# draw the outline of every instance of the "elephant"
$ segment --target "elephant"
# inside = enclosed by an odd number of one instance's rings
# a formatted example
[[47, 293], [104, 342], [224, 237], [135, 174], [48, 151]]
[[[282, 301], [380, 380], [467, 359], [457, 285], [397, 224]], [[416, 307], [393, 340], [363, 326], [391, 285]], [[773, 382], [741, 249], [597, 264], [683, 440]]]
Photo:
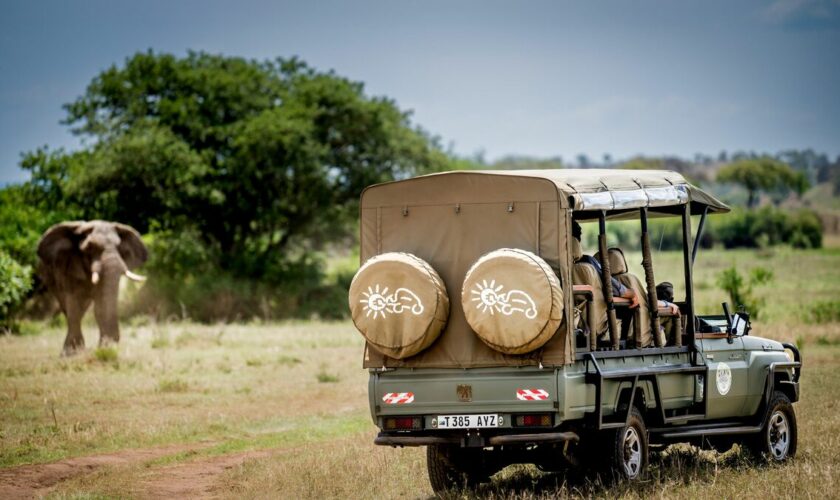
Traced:
[[120, 281], [123, 274], [134, 281], [145, 281], [145, 277], [130, 271], [147, 261], [148, 252], [138, 232], [130, 226], [114, 222], [95, 220], [62, 222], [51, 227], [42, 235], [38, 245], [39, 274], [46, 286], [56, 297], [67, 320], [67, 332], [61, 356], [70, 356], [85, 348], [81, 327], [81, 321], [90, 304], [94, 302], [94, 315], [100, 331], [99, 346], [105, 346], [117, 343], [120, 337], [117, 307]]

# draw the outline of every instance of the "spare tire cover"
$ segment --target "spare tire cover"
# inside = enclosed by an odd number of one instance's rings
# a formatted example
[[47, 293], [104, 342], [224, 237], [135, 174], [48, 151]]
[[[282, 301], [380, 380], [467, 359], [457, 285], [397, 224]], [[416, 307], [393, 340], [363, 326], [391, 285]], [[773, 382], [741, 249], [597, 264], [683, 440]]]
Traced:
[[425, 261], [411, 254], [392, 252], [373, 257], [362, 266], [353, 278], [349, 291], [349, 302], [352, 318], [356, 327], [372, 346], [384, 354], [397, 359], [401, 359], [415, 355], [433, 343], [444, 328], [449, 312], [449, 298], [443, 281], [435, 270]]
[[467, 321], [482, 341], [495, 350], [508, 354], [524, 354], [543, 346], [554, 334], [562, 322], [563, 302], [563, 293], [557, 277], [552, 269], [542, 258], [528, 251], [517, 249], [499, 249], [486, 254], [477, 260], [467, 273], [462, 288], [461, 301]]

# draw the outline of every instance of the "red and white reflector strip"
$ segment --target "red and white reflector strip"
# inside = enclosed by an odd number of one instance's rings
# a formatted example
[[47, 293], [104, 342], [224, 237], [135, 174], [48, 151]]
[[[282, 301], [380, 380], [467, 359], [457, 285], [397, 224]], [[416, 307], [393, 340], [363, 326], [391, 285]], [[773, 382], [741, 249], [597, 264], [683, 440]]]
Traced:
[[546, 390], [542, 389], [517, 389], [517, 399], [525, 401], [537, 401], [548, 400], [549, 394]]
[[414, 402], [414, 394], [410, 392], [406, 392], [402, 393], [386, 393], [382, 399], [385, 404], [408, 404]]

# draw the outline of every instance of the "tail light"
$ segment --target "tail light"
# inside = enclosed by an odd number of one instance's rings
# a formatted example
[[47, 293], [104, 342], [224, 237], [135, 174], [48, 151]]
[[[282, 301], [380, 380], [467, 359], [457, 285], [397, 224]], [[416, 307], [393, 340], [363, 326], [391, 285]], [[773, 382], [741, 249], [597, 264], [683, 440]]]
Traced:
[[386, 417], [383, 422], [385, 430], [391, 431], [396, 430], [418, 430], [422, 429], [422, 417], [408, 417]]
[[527, 414], [525, 415], [517, 415], [514, 420], [516, 427], [550, 427], [552, 424], [552, 414]]

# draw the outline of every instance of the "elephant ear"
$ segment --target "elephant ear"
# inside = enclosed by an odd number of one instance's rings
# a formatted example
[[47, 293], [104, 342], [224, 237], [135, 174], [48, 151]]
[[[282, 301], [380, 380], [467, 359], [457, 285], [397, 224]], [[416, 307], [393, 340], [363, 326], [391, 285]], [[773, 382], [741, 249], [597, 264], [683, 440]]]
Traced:
[[51, 227], [44, 233], [39, 242], [37, 252], [40, 259], [44, 262], [50, 265], [54, 264], [61, 254], [73, 250], [75, 245], [75, 241], [78, 237], [76, 232], [86, 223], [83, 221], [71, 221], [57, 224]]
[[148, 251], [139, 234], [133, 227], [123, 224], [115, 223], [115, 227], [121, 241], [119, 245], [118, 250], [123, 260], [129, 269], [133, 269], [143, 264], [148, 259]]

